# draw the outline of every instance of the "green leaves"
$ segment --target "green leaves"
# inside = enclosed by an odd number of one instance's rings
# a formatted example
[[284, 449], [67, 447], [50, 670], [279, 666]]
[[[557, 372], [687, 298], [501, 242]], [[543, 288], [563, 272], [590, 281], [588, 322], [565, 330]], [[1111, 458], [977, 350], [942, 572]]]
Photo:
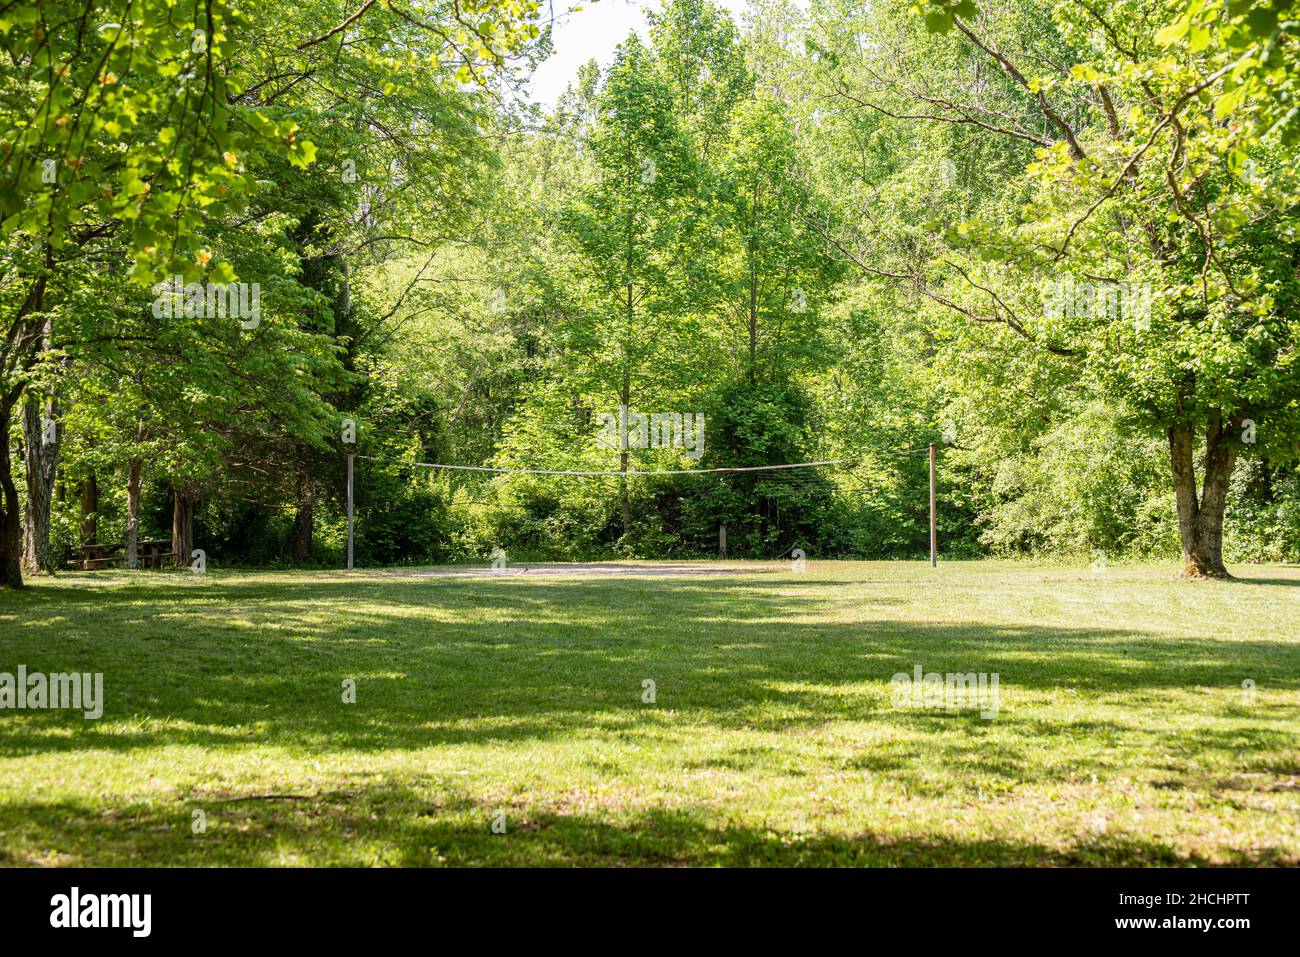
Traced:
[[[65, 2], [44, 4], [45, 26], [33, 26], [29, 16], [17, 14], [3, 26], [4, 83], [17, 94], [4, 102], [5, 149], [0, 150], [1, 237], [34, 240], [60, 250], [86, 232], [124, 229], [133, 237], [130, 276], [146, 283], [193, 257], [193, 220], [184, 218], [187, 208], [234, 199], [245, 184], [227, 169], [221, 154], [241, 136], [231, 129], [232, 112], [225, 91], [226, 29], [243, 23], [235, 9], [220, 0], [209, 7], [202, 19], [204, 42], [196, 51], [193, 26], [185, 23], [168, 0], [145, 0], [132, 6], [133, 18], [123, 23], [109, 17], [120, 9], [94, 3], [88, 12]], [[311, 161], [311, 145], [304, 142], [286, 150], [302, 165]], [[82, 14], [100, 21], [89, 40], [81, 35]]]
[[948, 34], [954, 26], [954, 18], [958, 17], [967, 20], [977, 17], [979, 10], [978, 5], [972, 0], [930, 0], [925, 4], [914, 4], [909, 11], [913, 16], [923, 15], [926, 29], [931, 33]]
[[927, 29], [933, 33], [947, 33], [953, 28], [952, 15], [944, 11], [932, 11], [925, 14], [925, 24]]
[[1279, 18], [1277, 10], [1264, 6], [1253, 6], [1246, 15], [1245, 22], [1246, 28], [1252, 37], [1259, 41], [1272, 36], [1279, 26]]

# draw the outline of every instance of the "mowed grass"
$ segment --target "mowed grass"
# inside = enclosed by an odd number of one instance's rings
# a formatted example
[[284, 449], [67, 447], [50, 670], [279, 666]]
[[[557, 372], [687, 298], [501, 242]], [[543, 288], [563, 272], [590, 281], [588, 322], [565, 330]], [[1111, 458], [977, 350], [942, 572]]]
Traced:
[[[0, 863], [14, 865], [1156, 865], [1300, 863], [1300, 568], [1240, 568], [1236, 583], [1181, 583], [1171, 567], [1080, 569], [1012, 563], [809, 563], [805, 574], [758, 564], [741, 576], [674, 578], [424, 578], [378, 573], [92, 573], [43, 578], [22, 594], [0, 594], [0, 671], [103, 671], [107, 706], [99, 722], [60, 711], [0, 711]], [[999, 714], [893, 707], [890, 677], [920, 665], [927, 671], [999, 673]], [[342, 703], [344, 679], [356, 681], [356, 704]], [[656, 703], [643, 703], [644, 680], [655, 681]]]

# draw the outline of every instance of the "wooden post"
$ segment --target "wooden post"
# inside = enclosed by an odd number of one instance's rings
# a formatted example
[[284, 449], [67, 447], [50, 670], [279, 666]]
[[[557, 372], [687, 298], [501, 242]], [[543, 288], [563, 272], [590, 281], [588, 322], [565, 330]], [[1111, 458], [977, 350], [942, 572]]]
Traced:
[[727, 555], [726, 530], [725, 524], [721, 524], [719, 530], [719, 555], [720, 559], [726, 559]]
[[932, 568], [937, 566], [937, 533], [936, 510], [936, 448], [934, 443], [929, 444], [929, 501], [930, 523], [930, 559]]
[[354, 507], [353, 503], [354, 493], [354, 454], [349, 453], [347, 457], [347, 521], [348, 525], [347, 544], [347, 567], [349, 571], [354, 568]]

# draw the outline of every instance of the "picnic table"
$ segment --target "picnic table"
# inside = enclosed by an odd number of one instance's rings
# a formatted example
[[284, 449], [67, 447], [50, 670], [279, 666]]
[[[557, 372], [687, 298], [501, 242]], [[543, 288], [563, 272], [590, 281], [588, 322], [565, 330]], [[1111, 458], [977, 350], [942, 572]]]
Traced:
[[[82, 557], [80, 561], [73, 559], [68, 563], [73, 567], [79, 567], [83, 570], [95, 570], [123, 566], [125, 559], [125, 543], [112, 543], [100, 544], [96, 543], [81, 545]], [[140, 568], [163, 568], [171, 556], [171, 539], [141, 540], [137, 542], [137, 554]]]

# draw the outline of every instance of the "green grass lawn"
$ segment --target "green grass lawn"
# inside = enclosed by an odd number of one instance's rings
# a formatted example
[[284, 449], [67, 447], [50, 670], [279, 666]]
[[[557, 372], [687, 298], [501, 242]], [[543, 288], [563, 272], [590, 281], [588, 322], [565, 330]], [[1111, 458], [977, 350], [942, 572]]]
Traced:
[[[1170, 567], [1086, 569], [1007, 563], [810, 563], [805, 574], [760, 565], [742, 576], [679, 578], [423, 578], [373, 573], [94, 572], [39, 579], [23, 594], [0, 594], [0, 671], [103, 671], [106, 706], [99, 722], [68, 711], [0, 711], [0, 863], [11, 865], [633, 865], [1300, 864], [1300, 568], [1235, 568], [1245, 579], [1222, 584], [1177, 582]], [[927, 671], [999, 673], [999, 713], [894, 708], [890, 677], [920, 665]], [[343, 681], [356, 680], [356, 704], [342, 703]], [[642, 703], [644, 680], [656, 682], [656, 703]], [[206, 814], [206, 831], [193, 833], [194, 811]]]

